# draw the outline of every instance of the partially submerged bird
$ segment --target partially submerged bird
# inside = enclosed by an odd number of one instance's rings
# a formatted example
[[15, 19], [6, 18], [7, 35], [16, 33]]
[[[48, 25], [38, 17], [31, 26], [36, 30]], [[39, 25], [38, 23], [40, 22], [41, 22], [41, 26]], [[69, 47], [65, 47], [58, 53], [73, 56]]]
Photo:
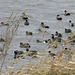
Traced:
[[24, 24], [25, 25], [27, 25], [28, 27], [29, 23], [27, 19], [26, 20]]
[[71, 20], [69, 20], [69, 25], [72, 27], [74, 27], [74, 23], [71, 22]]
[[62, 17], [59, 15], [57, 15], [56, 18], [58, 20], [62, 20]]
[[1, 22], [1, 25], [4, 26], [9, 26], [9, 24], [7, 23]]
[[31, 32], [26, 31], [26, 35], [33, 35], [33, 33]]
[[29, 43], [25, 43], [24, 45], [21, 41], [20, 46], [22, 48], [30, 48], [30, 47]]
[[45, 28], [49, 28], [49, 26], [46, 26], [42, 21], [41, 23], [41, 27]]
[[69, 11], [68, 13], [66, 9], [64, 12], [65, 17], [66, 16], [70, 16], [70, 15]]
[[14, 59], [21, 57], [23, 58], [23, 55], [21, 55], [25, 52], [16, 50], [15, 52], [14, 50]]
[[26, 54], [29, 56], [37, 55], [37, 51], [35, 50], [28, 51], [30, 50], [28, 49], [25, 50], [29, 53]]
[[54, 58], [55, 54], [53, 53], [50, 52], [52, 51], [48, 51], [49, 55], [53, 56]]

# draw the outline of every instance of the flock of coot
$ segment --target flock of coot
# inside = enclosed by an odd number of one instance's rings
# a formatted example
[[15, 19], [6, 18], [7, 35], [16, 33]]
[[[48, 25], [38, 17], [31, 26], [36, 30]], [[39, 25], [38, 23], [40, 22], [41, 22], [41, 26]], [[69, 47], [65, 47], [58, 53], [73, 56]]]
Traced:
[[[48, 43], [49, 47], [57, 48], [57, 45], [56, 44], [52, 46], [52, 43], [57, 40], [57, 42], [61, 42], [62, 38], [63, 35], [57, 31], [56, 30], [55, 34], [51, 34], [51, 39], [44, 40], [40, 40], [36, 39], [36, 42], [39, 43]], [[28, 49], [32, 46], [28, 43], [24, 43], [20, 42], [20, 48], [26, 48], [26, 50], [28, 53], [27, 54], [28, 56], [32, 56], [37, 54], [37, 51], [36, 50], [32, 50], [32, 51]], [[19, 51], [17, 50], [15, 51], [14, 52], [14, 59], [21, 57], [24, 58], [23, 56], [24, 52], [23, 51]], [[26, 21], [25, 22], [24, 25], [29, 26], [28, 16], [27, 18], [27, 16], [23, 16], [22, 19]], [[42, 28], [50, 28], [50, 27], [44, 24], [44, 22], [41, 22], [40, 25]], [[58, 20], [62, 21], [63, 18], [58, 14], [56, 17], [56, 20]], [[65, 28], [65, 30], [64, 28], [65, 33], [70, 33], [73, 31], [70, 29]], [[65, 17], [66, 16], [70, 16], [71, 14], [72, 13], [68, 13], [66, 9], [64, 12]], [[39, 28], [39, 30], [38, 28], [39, 33], [48, 33], [48, 32]], [[28, 35], [32, 36], [34, 34], [32, 32], [26, 31], [26, 35]], [[69, 20], [69, 25], [72, 27], [74, 27], [74, 23], [71, 22], [71, 20]], [[9, 26], [8, 22], [6, 25], [4, 22], [1, 22], [1, 25], [4, 26]], [[57, 55], [55, 54], [50, 51], [47, 52], [52, 56], [53, 56]], [[2, 38], [0, 38], [0, 42], [4, 42], [6, 41]], [[65, 50], [67, 49], [66, 47]], [[71, 42], [73, 42], [72, 40]], [[74, 41], [75, 43], [75, 40]]]
[[[57, 42], [61, 42], [62, 39], [61, 39], [63, 35], [57, 31], [56, 30], [55, 34], [51, 34], [51, 39], [44, 40], [40, 40], [36, 39], [36, 42], [39, 43], [48, 43], [49, 47], [57, 48], [57, 45], [56, 44], [52, 46], [51, 44], [55, 41], [57, 40]], [[28, 53], [27, 54], [28, 56], [32, 56], [37, 54], [37, 51], [35, 50], [29, 51], [30, 46], [31, 47], [29, 43], [24, 43], [24, 45], [21, 41], [20, 46], [22, 48], [26, 48], [26, 50]], [[16, 58], [23, 57], [23, 55], [21, 55], [25, 52], [16, 50], [15, 52], [14, 50], [14, 60]], [[29, 25], [28, 18], [29, 17], [25, 16], [24, 15], [23, 20], [25, 20], [24, 26], [25, 25], [29, 26], [27, 25]], [[50, 27], [44, 24], [44, 22], [41, 22], [40, 25], [42, 28], [50, 28]], [[65, 30], [64, 28], [65, 33], [70, 33], [73, 31], [70, 29], [65, 28]], [[62, 21], [63, 18], [58, 14], [56, 17], [56, 19]], [[39, 33], [48, 33], [48, 32], [39, 28], [39, 30], [38, 28]], [[64, 13], [65, 16], [69, 16], [72, 14], [66, 11], [68, 10], [65, 10]], [[48, 51], [49, 55], [54, 56], [56, 56], [56, 54], [51, 52], [50, 50]], [[72, 27], [74, 27], [74, 23], [71, 22], [71, 20], [69, 20], [69, 25]], [[31, 35], [32, 37], [33, 33], [32, 32], [26, 31], [26, 35]], [[67, 49], [66, 47], [65, 50]]]

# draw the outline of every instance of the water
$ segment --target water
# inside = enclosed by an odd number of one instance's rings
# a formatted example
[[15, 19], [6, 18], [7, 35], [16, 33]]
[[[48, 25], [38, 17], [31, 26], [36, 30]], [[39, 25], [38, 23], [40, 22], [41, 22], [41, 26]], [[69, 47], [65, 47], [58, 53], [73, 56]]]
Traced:
[[[14, 37], [9, 48], [8, 53], [6, 58], [5, 63], [3, 67], [4, 70], [5, 66], [8, 66], [10, 62], [12, 62], [14, 59], [13, 60], [14, 56], [14, 51], [17, 50], [21, 50], [25, 52], [25, 48], [20, 48], [19, 45], [20, 42], [27, 43], [27, 42], [30, 43], [30, 44], [31, 46], [30, 50], [37, 50], [39, 54], [41, 52], [42, 52], [46, 49], [47, 45], [48, 44], [38, 44], [36, 43], [36, 39], [40, 39], [42, 40], [49, 39], [51, 36], [47, 34], [46, 33], [43, 38], [43, 35], [44, 34], [38, 34], [37, 28], [38, 30], [39, 26], [42, 30], [46, 30], [47, 32], [51, 34], [54, 33], [56, 32], [54, 31], [57, 31], [63, 34], [63, 38], [61, 39], [66, 40], [68, 34], [65, 34], [64, 30], [65, 28], [69, 28], [73, 30], [74, 32], [75, 28], [75, 27], [73, 28], [68, 25], [68, 21], [71, 20], [72, 20], [73, 23], [75, 19], [75, 16], [75, 1], [73, 0], [0, 0], [0, 22], [5, 21], [3, 22], [7, 22], [10, 15], [14, 10], [14, 12], [15, 14], [18, 10], [19, 12], [18, 16], [20, 16], [27, 8], [27, 12], [26, 13], [29, 17], [29, 21], [30, 25], [29, 26], [25, 26], [24, 23], [24, 21], [20, 23], [20, 25], [17, 31], [17, 36]], [[19, 63], [15, 65], [21, 66], [19, 65], [23, 63], [26, 64], [28, 63], [30, 58], [28, 57], [25, 58], [27, 59], [19, 60]], [[26, 36], [25, 32], [27, 31], [29, 31], [33, 32], [34, 35], [31, 41], [31, 42], [29, 42], [29, 39], [33, 36]], [[63, 14], [65, 9], [70, 12], [74, 13], [74, 14], [71, 14], [71, 16], [64, 16]], [[43, 22], [50, 27], [49, 29], [45, 29], [40, 26], [40, 23]], [[63, 43], [63, 40], [62, 43], [59, 44], [58, 43], [58, 48], [55, 50], [52, 51], [55, 53], [57, 53], [61, 48], [61, 46]], [[62, 21], [60, 21], [56, 20], [56, 15], [59, 14], [62, 16], [62, 19], [63, 17]], [[4, 30], [5, 29], [7, 28], [5, 27], [4, 27], [0, 26], [0, 35]], [[34, 59], [30, 62], [32, 63], [34, 62], [35, 64], [38, 60], [39, 62], [39, 58], [35, 59]], [[2, 57], [0, 60], [1, 61], [0, 64], [2, 61]], [[47, 53], [48, 50], [44, 51]], [[10, 60], [7, 59], [10, 58]], [[36, 31], [36, 35], [35, 33]]]

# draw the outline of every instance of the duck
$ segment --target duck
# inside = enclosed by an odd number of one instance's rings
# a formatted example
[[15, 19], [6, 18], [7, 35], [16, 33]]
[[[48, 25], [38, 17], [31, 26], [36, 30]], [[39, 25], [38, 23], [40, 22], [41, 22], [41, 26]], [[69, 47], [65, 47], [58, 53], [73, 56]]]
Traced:
[[21, 55], [25, 52], [16, 50], [15, 52], [14, 50], [14, 59], [21, 57], [23, 58], [23, 55]]
[[53, 56], [53, 57], [57, 55], [53, 53], [50, 52], [52, 51], [48, 51], [49, 55]]
[[75, 34], [74, 34], [70, 36], [68, 36], [69, 41], [70, 40], [75, 39]]
[[6, 41], [2, 38], [0, 38], [0, 42], [4, 42]]
[[25, 16], [21, 18], [24, 20], [28, 20], [28, 18], [29, 17]]
[[56, 18], [58, 20], [62, 20], [62, 17], [59, 15], [57, 15]]
[[27, 19], [26, 20], [24, 24], [25, 25], [27, 25], [28, 27], [29, 23]]
[[52, 43], [51, 39], [48, 39], [48, 43], [51, 44]]
[[70, 16], [70, 13], [67, 12], [67, 10], [65, 10], [64, 13], [65, 16]]
[[20, 47], [23, 48], [30, 48], [30, 47], [29, 43], [22, 44], [24, 43], [20, 42]]
[[66, 51], [68, 48], [65, 48]]
[[1, 25], [4, 26], [9, 26], [9, 24], [7, 23], [1, 22]]
[[45, 28], [49, 28], [49, 26], [46, 26], [42, 21], [41, 23], [41, 27]]
[[57, 41], [52, 42], [50, 45], [49, 43], [49, 48], [55, 49], [56, 47], [57, 49]]
[[62, 42], [60, 41], [62, 40], [59, 36], [57, 40], [58, 42]]
[[48, 41], [47, 40], [41, 41], [37, 39], [36, 42], [39, 43], [48, 43]]
[[66, 29], [65, 27], [65, 33], [71, 33], [73, 31], [70, 29]]
[[3, 52], [3, 50], [0, 46], [0, 52]]
[[46, 33], [48, 31], [44, 31], [40, 29], [37, 30], [41, 33]]
[[22, 19], [24, 20], [28, 20], [28, 18], [26, 14], [25, 13], [24, 11], [22, 14]]
[[59, 31], [56, 31], [55, 36], [62, 37], [62, 34], [60, 33], [57, 32]]
[[71, 20], [69, 20], [69, 25], [72, 27], [74, 27], [74, 23], [71, 22]]
[[55, 34], [51, 34], [52, 36], [51, 37], [53, 41], [54, 41], [58, 38], [53, 35]]
[[61, 38], [57, 36], [54, 36], [54, 34], [50, 34], [53, 36], [51, 37], [53, 41], [58, 40], [56, 41], [61, 42]]
[[35, 50], [28, 51], [30, 50], [28, 49], [25, 50], [29, 53], [26, 55], [30, 56], [37, 55], [37, 51]]
[[26, 31], [26, 35], [33, 35], [33, 33], [31, 32]]
[[65, 48], [65, 50], [72, 50], [69, 48]]
[[75, 39], [74, 39], [69, 42], [75, 43]]

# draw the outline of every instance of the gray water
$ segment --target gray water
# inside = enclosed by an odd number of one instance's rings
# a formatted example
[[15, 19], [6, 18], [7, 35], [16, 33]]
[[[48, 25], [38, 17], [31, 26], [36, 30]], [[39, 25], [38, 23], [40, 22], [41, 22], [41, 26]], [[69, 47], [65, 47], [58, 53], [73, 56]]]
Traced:
[[[40, 44], [36, 43], [36, 39], [44, 40], [47, 39], [51, 38], [51, 36], [47, 34], [46, 33], [43, 37], [43, 34], [39, 34], [37, 30], [39, 27], [43, 30], [45, 30], [50, 34], [54, 34], [55, 32], [56, 31], [57, 31], [63, 34], [63, 35], [62, 39], [65, 40], [66, 40], [68, 34], [65, 34], [64, 30], [65, 28], [69, 28], [72, 29], [73, 32], [75, 29], [75, 27], [73, 27], [73, 28], [68, 25], [68, 21], [71, 20], [72, 20], [73, 23], [75, 23], [75, 0], [0, 0], [0, 22], [5, 21], [3, 22], [7, 22], [9, 17], [14, 10], [14, 12], [15, 14], [18, 10], [19, 12], [18, 16], [21, 16], [23, 12], [27, 9], [26, 15], [30, 16], [29, 17], [29, 21], [30, 25], [29, 26], [25, 26], [24, 23], [26, 21], [21, 22], [19, 27], [17, 31], [17, 34], [13, 39], [10, 46], [8, 52], [6, 53], [8, 53], [6, 58], [5, 63], [3, 67], [4, 70], [5, 66], [8, 66], [10, 63], [11, 62], [15, 59], [13, 59], [14, 57], [14, 51], [17, 50], [21, 50], [25, 52], [25, 48], [20, 48], [19, 45], [20, 42], [26, 43], [28, 42], [31, 46], [30, 50], [37, 50], [39, 54], [40, 53], [44, 51], [44, 49], [46, 53], [48, 53], [47, 51], [49, 50], [45, 50], [48, 44]], [[27, 65], [29, 62], [30, 58], [31, 57], [26, 57], [26, 59], [19, 60], [19, 63], [15, 65], [19, 66], [23, 63]], [[58, 48], [57, 49], [52, 51], [52, 52], [57, 53], [60, 49], [61, 51], [61, 46], [62, 46], [64, 42], [62, 40], [62, 43], [58, 44]], [[70, 15], [72, 16], [65, 16], [63, 15], [65, 8], [68, 11], [74, 13], [72, 14]], [[42, 28], [40, 25], [41, 22], [43, 22], [51, 28], [48, 29]], [[33, 32], [34, 36], [28, 36], [27, 37], [25, 33], [26, 31], [30, 31]], [[62, 21], [60, 21], [56, 20], [56, 15], [59, 14], [62, 16], [62, 19], [63, 17]], [[31, 59], [33, 60], [29, 63], [33, 63], [34, 62], [35, 64], [38, 60], [39, 62], [39, 58], [35, 59]], [[1, 25], [0, 30], [0, 35], [4, 30], [5, 28], [6, 30], [6, 27], [2, 27]], [[31, 38], [31, 37], [32, 37], [32, 39], [31, 42], [29, 42], [29, 38], [30, 40]], [[2, 59], [0, 59], [0, 64], [2, 61]], [[7, 59], [11, 58], [10, 59], [10, 60]], [[36, 35], [35, 33], [36, 31]]]

